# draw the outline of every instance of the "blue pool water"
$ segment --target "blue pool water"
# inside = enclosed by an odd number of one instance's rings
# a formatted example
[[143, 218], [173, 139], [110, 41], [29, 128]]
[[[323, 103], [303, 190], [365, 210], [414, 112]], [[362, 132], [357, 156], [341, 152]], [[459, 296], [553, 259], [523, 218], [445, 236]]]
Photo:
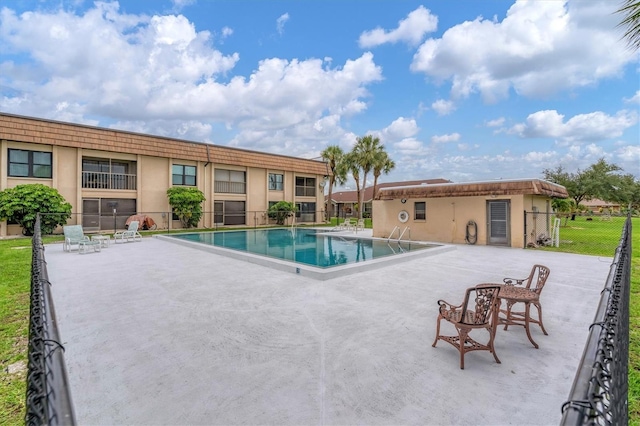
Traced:
[[321, 268], [328, 268], [368, 261], [369, 260], [423, 250], [437, 246], [421, 243], [365, 239], [333, 235], [322, 229], [286, 228], [271, 228], [217, 232], [202, 232], [171, 235], [172, 238], [224, 248], [233, 250]]

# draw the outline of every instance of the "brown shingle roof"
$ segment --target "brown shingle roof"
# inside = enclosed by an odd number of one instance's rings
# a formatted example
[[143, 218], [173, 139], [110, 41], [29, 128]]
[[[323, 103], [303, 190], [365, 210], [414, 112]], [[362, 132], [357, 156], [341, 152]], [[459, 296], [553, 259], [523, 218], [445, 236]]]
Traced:
[[[410, 181], [396, 182], [378, 183], [378, 191], [382, 188], [413, 185], [426, 185], [451, 182], [447, 180], [440, 178], [434, 179], [412, 180]], [[338, 191], [332, 193], [332, 200], [336, 203], [357, 203], [357, 191]], [[373, 195], [373, 186], [370, 186], [365, 189], [364, 202], [371, 202]]]
[[22, 142], [41, 143], [51, 145], [151, 156], [201, 161], [209, 161], [213, 163], [283, 170], [291, 170], [295, 172], [310, 174], [328, 175], [329, 173], [325, 162], [221, 146], [199, 142], [195, 142], [77, 124], [60, 122], [38, 118], [0, 113], [0, 139]]
[[546, 195], [551, 197], [564, 198], [568, 198], [568, 194], [565, 187], [548, 181], [537, 179], [521, 179], [519, 180], [503, 180], [479, 182], [457, 183], [447, 183], [417, 186], [407, 186], [388, 188], [379, 191], [377, 199], [384, 200], [388, 200], [400, 198], [426, 198], [501, 195]]

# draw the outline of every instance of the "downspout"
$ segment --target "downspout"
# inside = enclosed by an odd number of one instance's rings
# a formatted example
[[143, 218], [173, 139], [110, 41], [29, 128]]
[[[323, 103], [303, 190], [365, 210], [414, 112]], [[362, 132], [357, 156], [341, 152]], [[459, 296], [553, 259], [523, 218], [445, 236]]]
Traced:
[[[212, 197], [208, 197], [207, 188], [208, 184], [207, 186], [208, 179], [206, 171], [207, 171], [207, 166], [211, 163], [210, 159], [210, 155], [209, 144], [205, 145], [206, 149], [207, 157], [207, 161], [204, 165], [204, 193], [207, 194], [207, 198], [211, 200], [210, 203], [212, 211], [214, 203], [212, 199]], [[205, 217], [205, 221], [204, 222], [206, 227], [207, 222], [212, 227], [214, 226], [214, 222], [215, 222], [212, 217], [210, 223], [207, 217]]]

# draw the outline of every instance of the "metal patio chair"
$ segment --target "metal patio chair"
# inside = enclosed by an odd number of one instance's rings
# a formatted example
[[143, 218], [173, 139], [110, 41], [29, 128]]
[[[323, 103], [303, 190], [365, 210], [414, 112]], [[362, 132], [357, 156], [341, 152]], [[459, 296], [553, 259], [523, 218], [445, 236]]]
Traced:
[[[506, 302], [506, 308], [500, 311], [504, 316], [500, 318], [500, 322], [505, 325], [504, 329], [507, 330], [509, 325], [519, 325], [524, 326], [528, 337], [532, 344], [537, 348], [538, 346], [532, 339], [529, 326], [531, 323], [538, 324], [545, 335], [548, 335], [544, 327], [542, 319], [542, 310], [540, 302], [540, 295], [545, 285], [550, 273], [550, 268], [537, 264], [532, 267], [530, 274], [525, 278], [503, 278], [505, 284], [499, 297]], [[532, 318], [530, 314], [530, 308], [532, 304], [537, 308], [538, 314], [538, 318]], [[517, 303], [524, 303], [525, 306], [523, 311], [513, 311], [513, 306]]]
[[[467, 352], [485, 350], [492, 353], [496, 362], [501, 363], [495, 352], [494, 343], [499, 308], [500, 304], [499, 297], [500, 285], [485, 284], [466, 289], [464, 300], [461, 305], [453, 305], [443, 300], [438, 300], [439, 310], [437, 321], [436, 336], [432, 346], [435, 347], [439, 339], [445, 341], [457, 348], [460, 353], [460, 368], [464, 370], [464, 357]], [[447, 336], [439, 334], [442, 319], [455, 326], [458, 335]], [[477, 341], [469, 336], [471, 331], [481, 329], [488, 331], [489, 339], [486, 344]]]

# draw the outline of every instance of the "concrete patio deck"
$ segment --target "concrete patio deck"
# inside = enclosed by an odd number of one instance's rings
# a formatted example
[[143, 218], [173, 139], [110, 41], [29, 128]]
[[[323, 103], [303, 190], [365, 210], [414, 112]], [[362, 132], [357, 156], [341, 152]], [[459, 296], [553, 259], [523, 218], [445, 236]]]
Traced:
[[[87, 425], [211, 425], [445, 425], [559, 424], [562, 405], [568, 395], [612, 258], [497, 247], [458, 245], [449, 251], [323, 282], [148, 237], [140, 242], [120, 244], [90, 254], [64, 253], [61, 244], [46, 246], [46, 257], [78, 424]], [[546, 264], [552, 271], [541, 298], [547, 337], [535, 325], [531, 331], [540, 348], [533, 348], [520, 326], [498, 331], [495, 346], [501, 365], [487, 352], [472, 352], [465, 356], [465, 370], [459, 370], [459, 352], [443, 341], [433, 348], [438, 298], [461, 303], [465, 288], [484, 282], [500, 282], [503, 276], [526, 276], [534, 263]]]

